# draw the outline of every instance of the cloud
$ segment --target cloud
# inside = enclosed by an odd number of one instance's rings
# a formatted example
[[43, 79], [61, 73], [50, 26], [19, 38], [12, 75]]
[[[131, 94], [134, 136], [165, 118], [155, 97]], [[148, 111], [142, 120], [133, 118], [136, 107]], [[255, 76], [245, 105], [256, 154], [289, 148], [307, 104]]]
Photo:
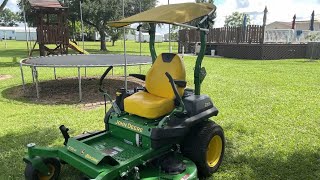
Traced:
[[249, 6], [249, 0], [236, 0], [237, 6], [237, 8], [245, 8]]
[[316, 14], [320, 14], [320, 0], [309, 0], [305, 1], [297, 0], [241, 0], [225, 0], [224, 2], [217, 5], [217, 16], [216, 20], [215, 27], [220, 27], [224, 25], [224, 21], [226, 16], [230, 15], [236, 11], [243, 12], [249, 14], [251, 19], [251, 23], [259, 25], [262, 25], [263, 17], [263, 11], [266, 5], [268, 9], [267, 20], [267, 24], [276, 21], [284, 21], [291, 22], [294, 14], [297, 14], [297, 17], [299, 17], [299, 20], [309, 20], [311, 14], [313, 10], [317, 11]]
[[[316, 15], [320, 17], [320, 0], [216, 0], [217, 12], [217, 17], [215, 21], [215, 27], [220, 27], [224, 25], [224, 21], [226, 16], [230, 15], [236, 11], [243, 12], [249, 14], [251, 19], [251, 23], [259, 25], [262, 25], [263, 13], [265, 6], [268, 6], [267, 24], [276, 21], [292, 21], [293, 14], [297, 14], [297, 20], [310, 20], [311, 13], [314, 9], [316, 11]], [[9, 0], [9, 1], [6, 7], [15, 12], [19, 11], [17, 4], [17, 0]], [[170, 0], [170, 4], [182, 3], [187, 2], [195, 2], [195, 0]], [[163, 5], [168, 3], [168, 0], [158, 0], [158, 5]]]
[[17, 5], [17, 0], [9, 0], [6, 6], [6, 8], [7, 8], [14, 12], [18, 12], [19, 10], [18, 6]]

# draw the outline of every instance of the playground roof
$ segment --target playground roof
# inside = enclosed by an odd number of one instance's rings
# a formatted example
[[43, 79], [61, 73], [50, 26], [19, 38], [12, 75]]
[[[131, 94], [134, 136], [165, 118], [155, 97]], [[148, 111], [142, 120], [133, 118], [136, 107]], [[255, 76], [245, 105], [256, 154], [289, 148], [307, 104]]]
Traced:
[[30, 4], [32, 7], [45, 8], [64, 8], [63, 5], [62, 7], [58, 0], [28, 0]]
[[133, 23], [138, 23], [142, 22], [149, 23], [160, 23], [173, 24], [178, 23], [183, 24], [191, 21], [198, 18], [206, 15], [216, 8], [213, 4], [207, 3], [183, 3], [181, 4], [173, 4], [160, 6], [143, 12], [121, 20], [119, 21], [114, 21], [107, 23], [113, 27], [121, 27], [126, 26]]

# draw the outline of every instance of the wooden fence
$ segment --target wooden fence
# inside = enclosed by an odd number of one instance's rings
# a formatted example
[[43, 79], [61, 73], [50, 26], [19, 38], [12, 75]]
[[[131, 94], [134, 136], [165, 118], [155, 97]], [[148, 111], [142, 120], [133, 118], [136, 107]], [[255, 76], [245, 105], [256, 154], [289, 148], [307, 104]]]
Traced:
[[[245, 28], [241, 27], [230, 27], [216, 28], [210, 29], [210, 30], [207, 36], [207, 42], [212, 43], [225, 43], [229, 44], [230, 43], [236, 44], [243, 43], [256, 43], [263, 44], [264, 40], [264, 26], [250, 25]], [[183, 43], [184, 42], [200, 42], [200, 35], [199, 31], [193, 29], [191, 30], [184, 29], [179, 31], [179, 42]]]

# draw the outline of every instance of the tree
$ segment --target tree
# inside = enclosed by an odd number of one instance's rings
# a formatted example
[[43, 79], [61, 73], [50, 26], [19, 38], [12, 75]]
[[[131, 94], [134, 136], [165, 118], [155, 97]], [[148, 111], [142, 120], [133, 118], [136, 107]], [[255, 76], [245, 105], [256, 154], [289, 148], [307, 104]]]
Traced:
[[233, 26], [238, 27], [243, 25], [244, 16], [246, 15], [246, 25], [250, 24], [250, 16], [249, 16], [244, 13], [237, 12], [233, 12], [232, 15], [226, 17], [225, 22], [225, 26]]
[[8, 0], [4, 0], [1, 4], [0, 7], [0, 11], [1, 13], [4, 9], [4, 8], [8, 2]]
[[[86, 26], [94, 27], [99, 33], [101, 38], [100, 41], [101, 41], [100, 50], [105, 51], [107, 50], [106, 43], [106, 33], [110, 33], [115, 37], [110, 37], [115, 42], [121, 35], [121, 31], [117, 30], [109, 30], [107, 24], [110, 21], [119, 20], [123, 17], [122, 12], [122, 1], [116, 0], [81, 0], [82, 4], [83, 20]], [[139, 1], [135, 0], [125, 0], [125, 17], [127, 17], [140, 12], [140, 2], [141, 1], [141, 5], [142, 11], [155, 7], [156, 3], [156, 0], [141, 0]], [[80, 0], [59, 0], [60, 2], [69, 7], [69, 15], [68, 19], [73, 23], [80, 20]], [[30, 16], [30, 6], [26, 5], [25, 8], [27, 16], [27, 21], [30, 26], [32, 23], [32, 16]], [[18, 5], [22, 11], [22, 4], [20, 0]], [[23, 17], [22, 14], [21, 12], [21, 17]]]
[[111, 37], [112, 45], [113, 46], [114, 46], [116, 41], [120, 38], [122, 34], [120, 30], [119, 32], [119, 29], [113, 28], [107, 28], [107, 31], [106, 29], [107, 34]]
[[[83, 0], [82, 8], [83, 14], [83, 21], [88, 25], [95, 27], [99, 33], [101, 38], [100, 41], [101, 41], [100, 50], [105, 51], [107, 50], [106, 43], [106, 33], [109, 33], [113, 42], [113, 43], [121, 36], [121, 32], [118, 30], [108, 28], [107, 22], [122, 19], [122, 1], [116, 0]], [[140, 10], [140, 5], [139, 1], [133, 0], [125, 0], [125, 17], [130, 16], [139, 12]], [[80, 19], [79, 0], [69, 0], [69, 5], [72, 18], [73, 17], [76, 19]], [[156, 5], [156, 0], [141, 0], [141, 5], [143, 10], [147, 10]]]
[[19, 26], [15, 23], [19, 20], [19, 18], [18, 14], [13, 12], [9, 9], [5, 9], [1, 12], [0, 17], [0, 26], [11, 26], [9, 27], [15, 26]]

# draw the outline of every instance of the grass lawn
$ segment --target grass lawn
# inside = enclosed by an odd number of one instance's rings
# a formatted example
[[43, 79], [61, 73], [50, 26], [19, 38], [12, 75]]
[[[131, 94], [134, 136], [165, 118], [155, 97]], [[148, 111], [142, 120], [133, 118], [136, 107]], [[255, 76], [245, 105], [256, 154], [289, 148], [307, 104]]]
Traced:
[[[207, 70], [207, 76], [202, 85], [202, 93], [210, 95], [220, 112], [215, 121], [221, 125], [224, 129], [227, 142], [224, 162], [218, 172], [213, 177], [217, 179], [320, 179], [320, 62], [307, 62], [303, 59], [299, 60], [253, 61], [221, 58], [212, 58], [206, 57], [203, 63]], [[0, 81], [0, 179], [22, 179], [25, 165], [22, 159], [25, 154], [26, 149], [25, 145], [30, 142], [43, 146], [61, 145], [63, 141], [58, 129], [59, 125], [63, 124], [70, 128], [73, 136], [88, 130], [103, 129], [103, 107], [90, 110], [84, 110], [75, 105], [60, 104], [56, 105], [47, 105], [32, 103], [22, 99], [9, 99], [5, 91], [21, 84], [19, 65], [19, 60], [27, 54], [24, 42], [8, 41], [8, 49], [4, 49], [3, 40], [0, 44], [0, 74], [10, 74], [13, 78]], [[187, 72], [188, 85], [193, 87], [193, 68], [195, 61], [195, 57], [187, 56], [184, 58]], [[65, 166], [62, 170], [63, 179], [77, 179], [79, 175], [77, 171], [69, 167]], [[52, 69], [39, 68], [40, 80], [53, 80]], [[77, 69], [58, 69], [57, 73], [61, 77], [77, 76]], [[86, 42], [87, 51], [93, 53], [99, 53], [99, 42]], [[139, 54], [139, 43], [128, 42], [128, 52]], [[108, 46], [110, 53], [121, 53], [122, 42], [118, 41], [114, 47]], [[159, 52], [165, 52], [168, 48], [167, 43], [155, 44]], [[88, 70], [90, 76], [103, 74], [102, 68]], [[32, 82], [31, 75], [27, 73], [29, 69], [25, 66], [26, 79], [28, 83]], [[148, 45], [143, 43], [143, 54], [148, 54]], [[129, 67], [129, 73], [139, 72], [137, 67]], [[117, 68], [115, 73], [121, 75], [123, 68]], [[142, 70], [146, 74], [148, 67], [144, 66]]]

